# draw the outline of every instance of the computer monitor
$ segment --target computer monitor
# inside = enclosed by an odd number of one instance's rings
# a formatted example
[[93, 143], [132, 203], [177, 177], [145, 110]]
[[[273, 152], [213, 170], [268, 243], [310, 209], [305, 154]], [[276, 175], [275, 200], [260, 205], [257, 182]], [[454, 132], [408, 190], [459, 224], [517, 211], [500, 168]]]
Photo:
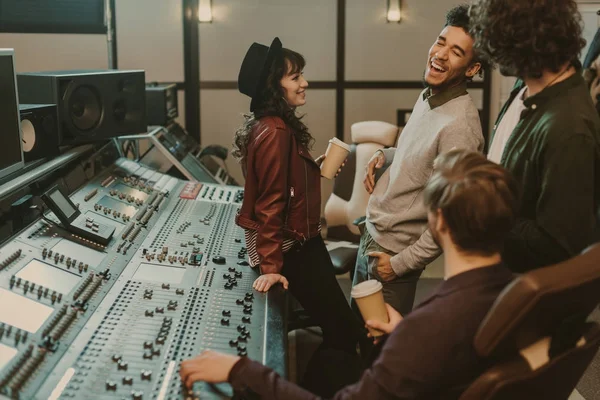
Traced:
[[20, 126], [20, 117], [18, 103], [18, 95], [15, 70], [14, 53], [14, 49], [0, 49], [0, 179], [22, 168], [24, 164], [21, 141]]

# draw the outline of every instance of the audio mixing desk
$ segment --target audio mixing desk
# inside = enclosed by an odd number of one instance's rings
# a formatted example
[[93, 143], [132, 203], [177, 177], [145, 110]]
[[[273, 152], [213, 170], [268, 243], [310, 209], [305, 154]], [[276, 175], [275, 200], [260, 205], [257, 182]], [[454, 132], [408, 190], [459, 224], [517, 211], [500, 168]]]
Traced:
[[280, 288], [265, 294], [252, 291], [252, 283], [258, 273], [248, 266], [242, 230], [234, 224], [234, 218], [243, 198], [241, 187], [186, 182], [154, 171], [122, 157], [69, 198], [87, 219], [115, 228], [111, 241], [105, 246], [64, 230], [51, 212], [0, 247], [0, 396], [7, 398], [38, 399], [148, 399], [227, 398], [233, 396], [228, 385], [209, 385], [197, 382], [189, 393], [181, 387], [178, 371], [180, 362], [208, 349], [246, 356], [266, 364], [285, 376], [286, 335], [284, 314], [285, 296]]

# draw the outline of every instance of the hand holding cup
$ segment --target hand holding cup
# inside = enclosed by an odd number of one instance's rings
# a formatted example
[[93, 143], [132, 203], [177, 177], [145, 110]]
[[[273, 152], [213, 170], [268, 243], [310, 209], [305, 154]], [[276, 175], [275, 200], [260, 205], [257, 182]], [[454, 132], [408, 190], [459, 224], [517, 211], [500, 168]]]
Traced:
[[[336, 138], [329, 139], [329, 144], [325, 153], [325, 156], [320, 165], [321, 171], [321, 175], [327, 179], [333, 179], [340, 171], [350, 151], [350, 146]], [[317, 159], [318, 161], [322, 156]]]
[[[384, 324], [388, 324], [390, 320], [383, 296], [383, 286], [378, 280], [367, 280], [352, 287], [351, 294], [352, 298], [354, 298], [364, 320], [367, 321], [378, 321]], [[367, 326], [369, 332], [372, 337], [378, 337], [386, 334], [386, 332], [371, 326]]]

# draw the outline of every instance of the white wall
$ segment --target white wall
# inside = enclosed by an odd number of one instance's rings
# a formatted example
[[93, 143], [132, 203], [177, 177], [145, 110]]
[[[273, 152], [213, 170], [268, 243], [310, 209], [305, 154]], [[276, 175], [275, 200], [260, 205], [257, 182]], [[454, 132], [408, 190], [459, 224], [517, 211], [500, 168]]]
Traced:
[[308, 80], [335, 80], [336, 24], [336, 2], [331, 0], [213, 0], [213, 23], [200, 23], [200, 62], [201, 80], [214, 81], [236, 81], [241, 63], [248, 48], [254, 41], [268, 45], [276, 35], [280, 38], [284, 46], [299, 52], [305, 56], [308, 62], [306, 73]]
[[106, 35], [90, 34], [83, 35], [73, 34], [24, 34], [0, 33], [0, 48], [15, 48], [16, 72], [30, 72], [56, 70], [81, 69], [106, 69], [108, 65], [108, 55]]
[[118, 65], [120, 69], [145, 69], [147, 81], [184, 82], [182, 4], [182, 0], [122, 0], [116, 2], [116, 18]]

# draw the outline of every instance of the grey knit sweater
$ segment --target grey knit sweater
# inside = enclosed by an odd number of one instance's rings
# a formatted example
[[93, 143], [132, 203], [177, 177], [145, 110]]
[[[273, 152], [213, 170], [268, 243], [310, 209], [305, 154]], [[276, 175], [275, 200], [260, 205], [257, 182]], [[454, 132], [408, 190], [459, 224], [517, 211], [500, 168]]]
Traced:
[[428, 88], [421, 93], [408, 122], [401, 133], [396, 148], [383, 149], [388, 168], [377, 182], [368, 204], [366, 226], [370, 234], [379, 245], [395, 253], [391, 260], [392, 268], [399, 277], [414, 269], [421, 269], [440, 255], [441, 251], [434, 241], [427, 225], [427, 210], [423, 201], [423, 190], [433, 171], [433, 162], [439, 154], [455, 148], [461, 148], [482, 151], [484, 142], [477, 108], [463, 86], [451, 89], [453, 93], [440, 93], [427, 98]]

